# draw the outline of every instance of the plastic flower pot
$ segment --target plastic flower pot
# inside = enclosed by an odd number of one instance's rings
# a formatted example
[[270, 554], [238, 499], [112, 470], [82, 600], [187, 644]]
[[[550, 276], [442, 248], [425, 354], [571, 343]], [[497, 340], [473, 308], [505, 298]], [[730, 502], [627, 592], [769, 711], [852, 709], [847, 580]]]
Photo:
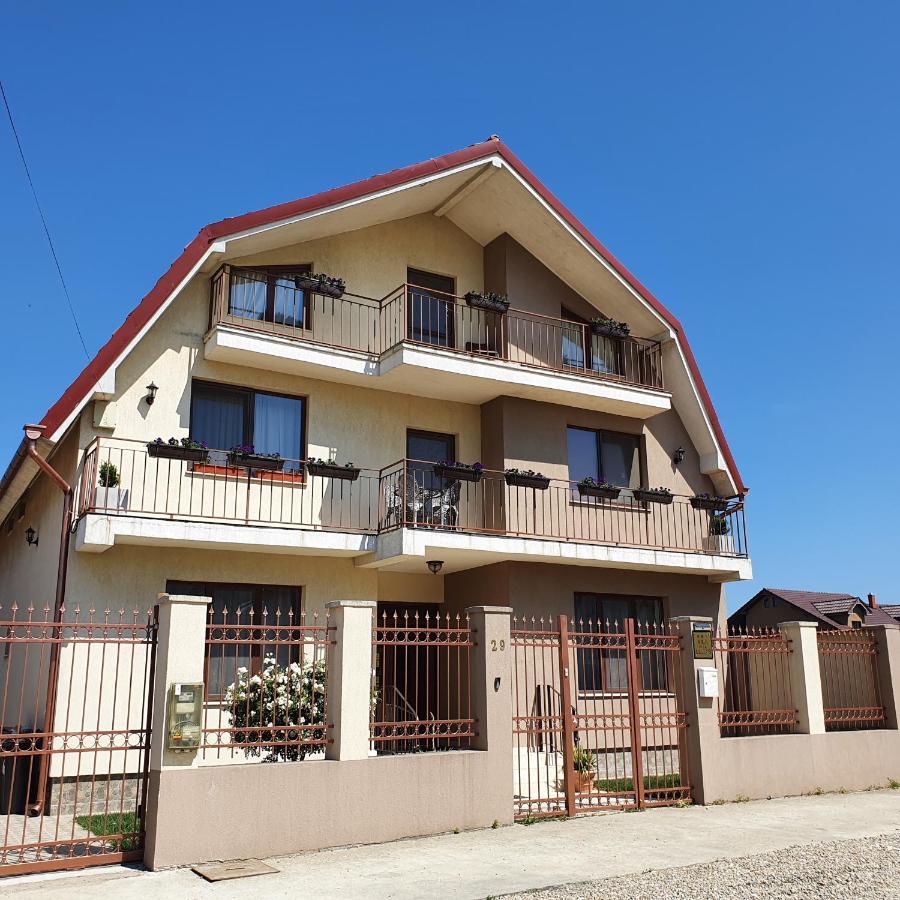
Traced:
[[633, 492], [634, 498], [640, 502], [643, 502], [668, 505], [672, 503], [674, 498], [672, 494], [664, 492], [644, 489], [635, 489]]
[[618, 498], [621, 492], [621, 488], [611, 487], [605, 487], [598, 485], [592, 485], [580, 483], [577, 485], [579, 495], [583, 497], [591, 497], [609, 500], [614, 500]]
[[479, 468], [441, 464], [435, 464], [433, 470], [436, 476], [451, 481], [470, 482], [475, 483], [480, 482], [483, 476], [483, 470]]
[[728, 506], [728, 500], [716, 497], [703, 497], [695, 496], [690, 499], [690, 503], [693, 508], [699, 510], [705, 510], [718, 512], [722, 512], [726, 510]]
[[347, 481], [356, 481], [359, 477], [361, 469], [357, 467], [343, 466], [330, 463], [317, 463], [311, 462], [306, 465], [308, 470], [311, 475]]
[[196, 462], [206, 462], [208, 459], [208, 450], [201, 448], [191, 448], [185, 447], [179, 444], [174, 445], [166, 443], [158, 443], [152, 442], [147, 444], [148, 456], [156, 458], [175, 459]]
[[232, 451], [228, 455], [228, 462], [229, 466], [239, 468], [246, 468], [252, 470], [277, 471], [281, 471], [285, 464], [284, 458], [267, 456], [256, 454], [241, 453]]
[[515, 473], [507, 472], [504, 477], [507, 485], [511, 486], [524, 487], [539, 490], [547, 490], [549, 486], [550, 481], [549, 477], [538, 475], [530, 475], [522, 473]]

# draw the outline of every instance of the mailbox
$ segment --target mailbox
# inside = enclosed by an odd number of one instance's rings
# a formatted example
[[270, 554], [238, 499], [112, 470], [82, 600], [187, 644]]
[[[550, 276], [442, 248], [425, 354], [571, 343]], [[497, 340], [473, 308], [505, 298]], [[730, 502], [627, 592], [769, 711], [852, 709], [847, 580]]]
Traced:
[[167, 746], [169, 750], [180, 751], [192, 751], [200, 745], [204, 687], [203, 683], [173, 683], [169, 689], [167, 722], [168, 728]]
[[699, 698], [715, 698], [719, 696], [718, 675], [716, 668], [712, 667], [699, 667], [697, 670], [698, 694]]

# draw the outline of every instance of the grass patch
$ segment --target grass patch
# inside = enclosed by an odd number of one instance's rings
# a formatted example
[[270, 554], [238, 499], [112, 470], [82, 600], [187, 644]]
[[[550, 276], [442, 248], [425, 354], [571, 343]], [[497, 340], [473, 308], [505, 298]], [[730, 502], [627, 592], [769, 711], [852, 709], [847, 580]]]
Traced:
[[136, 850], [139, 846], [140, 821], [135, 811], [128, 811], [120, 813], [110, 813], [76, 816], [75, 820], [77, 824], [94, 835], [100, 837], [108, 835], [135, 835], [132, 837], [121, 838], [121, 851]]
[[893, 790], [900, 788], [900, 782], [892, 778], [888, 778], [888, 787]]
[[[666, 775], [648, 775], [643, 777], [643, 786], [645, 791], [649, 790], [680, 787], [680, 776], [676, 774], [668, 774]], [[630, 792], [634, 790], [634, 781], [630, 776], [616, 779], [599, 779], [594, 782], [594, 788], [599, 791], [616, 792]]]

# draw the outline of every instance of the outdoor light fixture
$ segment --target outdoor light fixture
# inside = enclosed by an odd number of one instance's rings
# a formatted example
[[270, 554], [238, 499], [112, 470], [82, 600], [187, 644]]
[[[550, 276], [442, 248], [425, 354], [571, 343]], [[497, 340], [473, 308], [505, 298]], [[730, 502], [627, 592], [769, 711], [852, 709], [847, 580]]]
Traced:
[[25, 531], [25, 535], [26, 543], [30, 546], [37, 546], [39, 542], [38, 536], [33, 527], [29, 526]]
[[438, 574], [441, 570], [443, 566], [443, 561], [435, 560], [427, 561], [427, 565], [432, 574]]
[[148, 405], [153, 405], [158, 388], [152, 380], [151, 383], [146, 386], [147, 394], [145, 397], [145, 399]]
[[685, 458], [686, 452], [683, 447], [679, 446], [676, 450], [673, 457], [673, 462], [677, 465], [683, 462]]

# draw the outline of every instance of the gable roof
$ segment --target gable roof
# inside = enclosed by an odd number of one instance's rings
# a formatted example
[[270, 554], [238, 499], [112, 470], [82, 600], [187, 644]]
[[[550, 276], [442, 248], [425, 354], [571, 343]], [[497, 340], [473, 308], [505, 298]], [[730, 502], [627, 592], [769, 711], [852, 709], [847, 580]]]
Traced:
[[[614, 257], [540, 181], [496, 135], [487, 140], [448, 154], [310, 196], [209, 224], [200, 231], [72, 383], [38, 421], [45, 426], [45, 438], [57, 441], [74, 415], [90, 397], [98, 384], [132, 342], [161, 310], [169, 297], [199, 266], [213, 243], [225, 237], [384, 191], [479, 160], [498, 156], [653, 309], [674, 333], [732, 480], [739, 493], [747, 492], [681, 323], [651, 292]], [[11, 481], [22, 456], [17, 454], [0, 483], [0, 496]]]
[[896, 620], [900, 620], [900, 604], [890, 604], [886, 605], [882, 604], [879, 607], [882, 611]]
[[885, 611], [884, 607], [870, 607], [857, 596], [847, 594], [783, 589], [764, 588], [728, 618], [730, 619], [743, 614], [767, 595], [777, 598], [792, 605], [831, 628], [845, 628], [846, 626], [833, 619], [830, 615], [847, 613], [857, 606], [862, 607], [866, 624], [896, 624], [895, 620]]

